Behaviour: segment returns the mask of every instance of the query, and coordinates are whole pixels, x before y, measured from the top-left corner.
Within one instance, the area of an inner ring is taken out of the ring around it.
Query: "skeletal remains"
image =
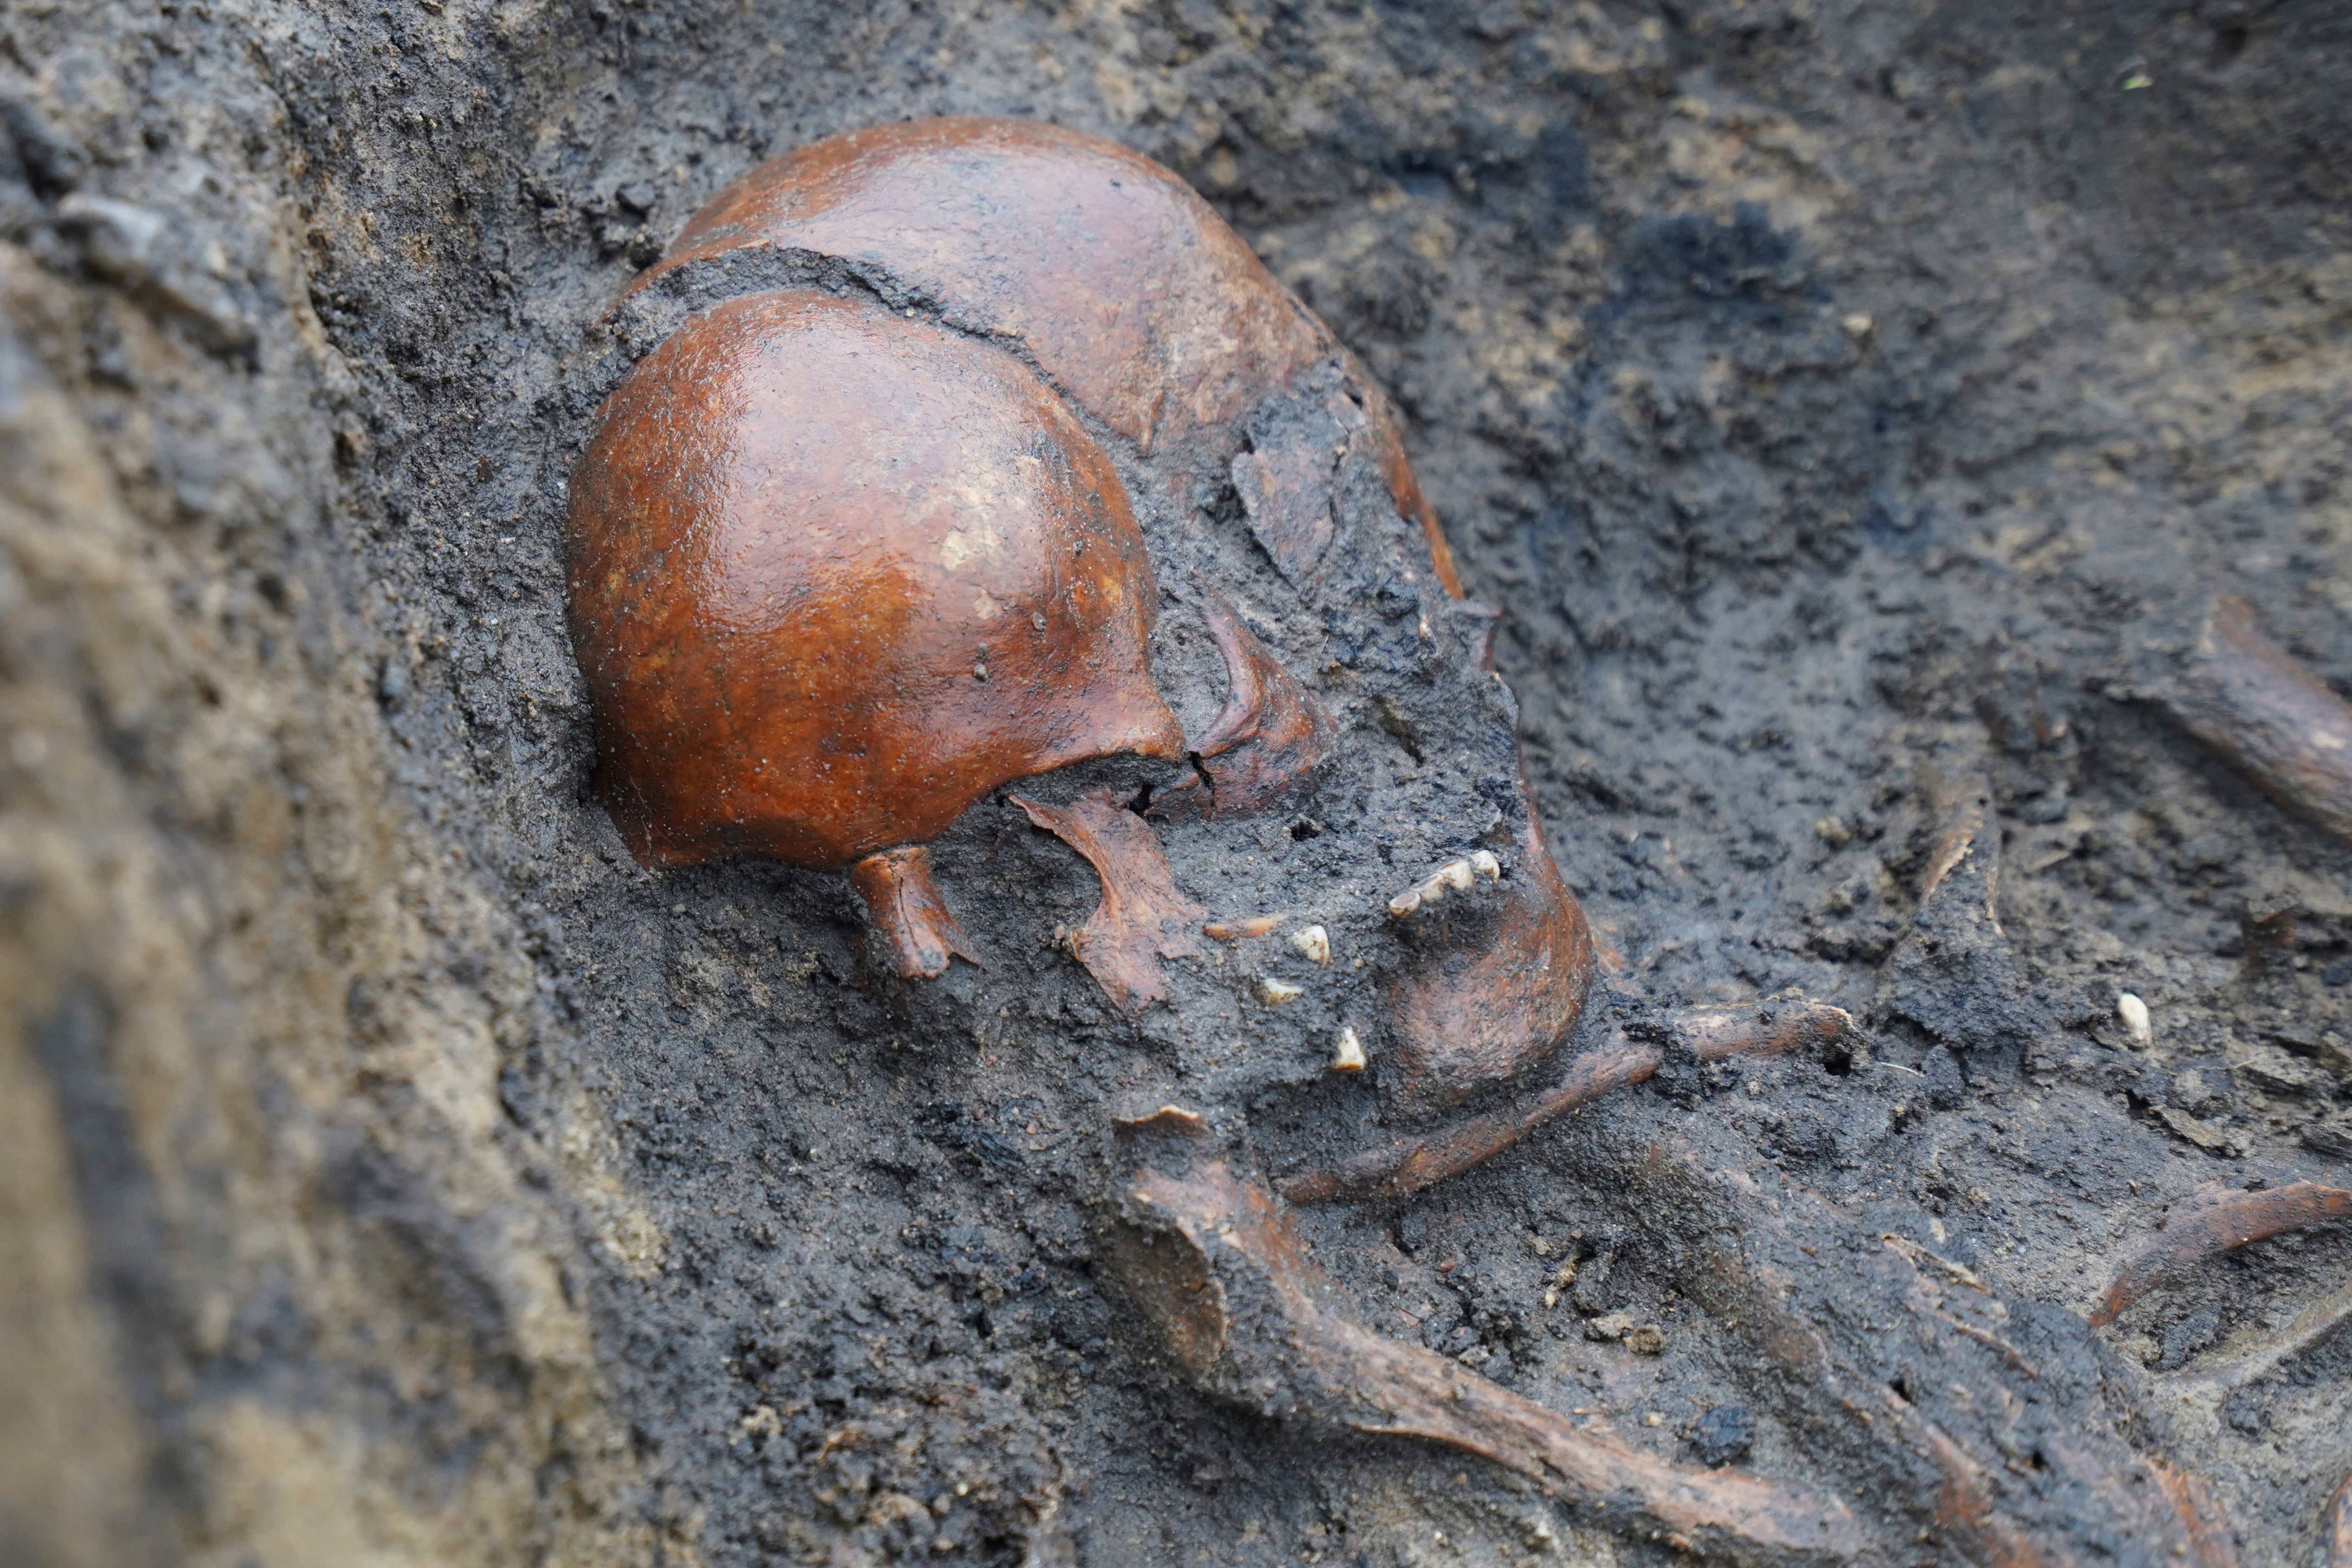
[[[1752,1353],[1757,1392],[1808,1433],[1816,1475],[1803,1480],[1675,1466],[1367,1327],[1305,1253],[1289,1205],[1404,1195],[1487,1159],[1540,1123],[1674,1065],[1787,1052],[1848,1059],[1867,1043],[1845,1013],[1810,1002],[1586,1017],[1597,962],[1584,917],[1550,859],[1514,759],[1513,709],[1485,654],[1494,614],[1464,601],[1444,537],[1403,455],[1398,416],[1360,365],[1185,184],[1116,145],[1038,124],[946,119],[845,134],[761,166],[712,201],[630,292],[647,347],[609,393],[572,486],[572,627],[600,726],[596,787],[633,853],[651,867],[741,854],[850,872],[885,972],[915,985],[985,957],[924,846],[992,795],[1080,854],[1100,879],[1100,907],[1063,942],[1123,1016],[1175,1004],[1170,965],[1282,932],[1296,973],[1258,978],[1261,1005],[1331,996],[1330,1092],[1370,1075],[1402,1134],[1271,1182],[1253,1172],[1235,1129],[1181,1103],[1116,1115],[1101,1259],[1197,1386],[1271,1415],[1423,1439],[1480,1455],[1625,1530],[1738,1562],[2234,1563],[2231,1534],[2201,1482],[2125,1442],[2098,1387],[2053,1386],[2037,1360],[2083,1324],[2020,1323],[1984,1280],[1914,1237],[1875,1232],[1811,1194],[1748,1173],[1735,1144],[1658,1141],[1619,1152],[1611,1177],[1675,1215],[1681,1289]],[[1172,872],[1163,833],[1208,832],[1308,804],[1348,748],[1332,705],[1254,628],[1370,584],[1401,605],[1390,664],[1482,717],[1487,767],[1457,853],[1358,915],[1210,917]],[[2272,791],[2339,835],[2352,832],[2352,714],[2228,605],[2155,695]],[[1163,535],[1215,526],[1218,497],[1239,502],[1216,579],[1170,585],[1226,669],[1223,711],[1189,742],[1152,678]],[[2111,1321],[2148,1281],[2256,1237],[2344,1215],[2352,1195],[2305,1184],[2176,1223],[2118,1278],[2094,1321]],[[1921,920],[1998,942],[1982,795],[1958,774]],[[1155,771],[1055,801],[1049,774],[1110,757]],[[2329,1563],[2352,1568],[2352,1503],[2337,1496]],[[2341,1305],[2297,1331],[2331,1332]]]

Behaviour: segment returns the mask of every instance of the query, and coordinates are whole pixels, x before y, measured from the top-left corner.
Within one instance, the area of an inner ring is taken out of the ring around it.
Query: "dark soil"
[[[1342,715],[1349,750],[1320,795],[1276,817],[1167,827],[1179,880],[1220,916],[1311,907],[1333,931],[1333,978],[1276,1014],[1248,986],[1299,966],[1277,936],[1170,966],[1176,1001],[1128,1023],[1053,942],[1097,898],[1084,864],[997,802],[977,806],[936,850],[943,880],[992,962],[912,989],[879,977],[842,879],[766,865],[640,871],[586,789],[595,742],[563,627],[563,479],[631,339],[599,318],[701,201],[760,159],[841,129],[941,111],[1039,117],[1118,138],[1190,178],[1390,386],[1512,689],[1532,795],[1608,956],[1609,1008],[1805,994],[1850,1007],[1873,1031],[1864,1057],[1661,1077],[1412,1200],[1310,1212],[1309,1239],[1370,1321],[1673,1458],[1853,1489],[1871,1478],[1820,1447],[1685,1289],[1677,1217],[1613,1175],[1646,1140],[1689,1134],[1967,1263],[2136,1411],[2125,1436],[2214,1481],[2250,1566],[2311,1561],[2322,1502],[2352,1468],[2352,1338],[2338,1337],[2221,1397],[2200,1381],[2352,1279],[2344,1226],[2262,1242],[2183,1276],[2095,1333],[2079,1323],[2131,1245],[2191,1193],[2352,1174],[2352,851],[2273,805],[2145,700],[2210,591],[2239,592],[2324,679],[2352,690],[2352,23],[2334,3],[1297,6],[1199,0],[1069,7],[398,0],[381,5],[0,4],[0,1038],[7,1347],[0,1355],[0,1562],[1665,1563],[1470,1459],[1271,1423],[1175,1384],[1090,1268],[1115,1111],[1183,1099],[1270,1174],[1389,1131],[1372,1089],[1332,1089],[1323,1059],[1403,949],[1379,906],[1443,858],[1508,833],[1509,714],[1465,663],[1484,623],[1390,569],[1382,514],[1359,486],[1349,562],[1302,603],[1225,511],[1142,510],[1163,588],[1159,679],[1195,733],[1222,695],[1195,584],[1217,584]],[[1998,935],[1962,949],[1916,919],[1938,781],[1979,770],[1999,821]],[[1584,1331],[1616,1311],[1665,1331],[1654,1359]],[[1041,791],[1164,777],[1097,763]],[[2154,1018],[2139,1045],[2116,1013],[2128,991]]]

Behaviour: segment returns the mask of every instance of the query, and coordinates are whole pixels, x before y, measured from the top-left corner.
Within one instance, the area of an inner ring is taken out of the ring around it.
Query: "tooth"
[[[1257,993],[1260,1002],[1270,1006],[1284,1005],[1304,995],[1304,987],[1293,983],[1272,976],[1262,976],[1257,983]]]
[[[1351,1027],[1343,1027],[1339,1035],[1330,1066],[1332,1070],[1342,1072],[1361,1072],[1368,1065],[1366,1054],[1356,1031]]]
[[[1439,884],[1457,891],[1468,891],[1475,886],[1472,864],[1466,858],[1450,862],[1437,870],[1430,879],[1433,884]]]
[[[1322,925],[1315,924],[1305,927],[1291,936],[1290,942],[1294,948],[1311,962],[1319,966],[1328,966],[1331,957],[1328,932]]]
[[[1227,942],[1262,937],[1274,931],[1290,917],[1284,912],[1258,916],[1237,921],[1217,921],[1203,925],[1202,933],[1214,940]]]
[[[1491,880],[1500,881],[1502,874],[1502,868],[1498,860],[1491,852],[1480,850],[1473,853],[1468,859],[1473,869]]]
[[[1402,919],[1415,912],[1424,901],[1421,891],[1417,889],[1408,889],[1393,897],[1387,905],[1388,913],[1393,918]]]

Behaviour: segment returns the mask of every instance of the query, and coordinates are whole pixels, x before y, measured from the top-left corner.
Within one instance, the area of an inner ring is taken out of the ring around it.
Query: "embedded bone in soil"
[[[977,965],[983,962],[948,909],[932,876],[927,851],[919,845],[870,855],[851,868],[851,882],[893,954],[897,972],[902,978],[936,977],[946,970],[951,954]]]
[[[2213,602],[2203,621],[2197,643],[2157,695],[2159,702],[2180,726],[2221,752],[2264,793],[2340,839],[2352,841],[2352,710],[2305,666],[2263,635],[2252,608],[2242,599],[2223,595]]]
[[[690,319],[636,365],[610,395],[574,474],[568,516],[572,637],[595,714],[601,752],[593,785],[635,858],[651,867],[752,854],[816,868],[848,868],[901,976],[935,975],[972,949],[955,926],[918,851],[981,796],[1005,784],[1111,752],[1180,756],[1181,731],[1149,679],[1144,658],[1157,595],[1145,548],[1114,468],[1068,409],[1013,357],[877,307],[788,290],[730,300]],[[995,500],[984,524],[971,523],[964,500],[982,482]]]
[[[1464,1119],[1431,1133],[1407,1136],[1322,1170],[1300,1173],[1279,1184],[1283,1197],[1295,1204],[1401,1196],[1475,1167],[1562,1114],[1613,1091],[1649,1079],[1662,1063],[1664,1053],[1654,1043],[1618,1041],[1578,1055],[1560,1081],[1497,1112]],[[1787,1000],[1769,1004],[1697,1008],[1678,1015],[1671,1026],[1703,1060],[1714,1061],[1742,1054],[1780,1055],[1813,1046],[1826,1053],[1849,1052],[1860,1033],[1849,1013],[1824,1004]]]
[[[1212,798],[1204,804],[1211,815],[1225,817],[1255,814],[1311,778],[1331,757],[1339,726],[1325,704],[1304,688],[1227,605],[1213,595],[1203,595],[1200,608],[1226,666],[1230,694],[1212,729],[1190,747],[1213,784]]]
[[[2088,1320],[2095,1328],[2112,1322],[2159,1280],[2231,1250],[2295,1229],[2352,1216],[2352,1192],[2302,1181],[2274,1189],[2232,1193],[2176,1211],[2127,1257]]]
[[[1116,803],[1107,789],[1083,794],[1066,808],[1055,807],[1013,794],[1008,797],[1036,826],[1062,838],[1091,864],[1101,883],[1101,902],[1082,928],[1069,936],[1070,950],[1121,1012],[1131,1014],[1170,994],[1156,961],[1195,955],[1199,951],[1189,933],[1206,913],[1177,889],[1163,849],[1149,823]]]
[[[1657,1236],[1660,1254],[1683,1259],[1673,1282],[1714,1316],[1726,1341],[1748,1352],[1734,1361],[1817,1455],[1840,1466],[1959,1559],[1987,1564],[2116,1563],[2130,1568],[2228,1568],[2227,1536],[2200,1485],[2173,1482],[2119,1439],[2096,1375],[2049,1376],[2051,1357],[2090,1363],[2095,1350],[2078,1321],[2046,1310],[2032,1315],[2029,1351],[2008,1308],[1975,1273],[1908,1238],[1873,1233],[1810,1193],[1783,1184],[1768,1192],[1747,1172],[1712,1166],[1686,1147],[1654,1141],[1636,1161],[1586,1158],[1588,1178],[1627,1178],[1640,1201],[1632,1212]]]
[[[1462,595],[1451,552],[1404,455],[1395,410],[1359,363],[1192,188],[1166,168],[1103,139],[1034,121],[947,117],[874,127],[826,139],[761,164],[722,191],[688,223],[668,252],[632,286],[642,290],[667,274],[751,246],[843,259],[893,295],[932,304],[952,326],[1020,346],[1055,387],[1117,434],[1202,488],[1226,482],[1249,411],[1332,365],[1363,419],[1362,437],[1401,516],[1422,528],[1437,575],[1450,595]]]
[[[2324,1512],[2323,1522],[2327,1552],[2324,1568],[2352,1568],[2352,1477],[2347,1477],[2333,1496]]]
[[[1566,1036],[1580,1013],[1595,962],[1583,911],[1568,891],[1531,816],[1523,830],[1519,865],[1506,882],[1492,917],[1465,921],[1455,930],[1426,932],[1426,952],[1384,988],[1391,1042],[1384,1055],[1383,1087],[1400,1109],[1413,1115],[1457,1103],[1475,1091],[1518,1079]]]
[[[1842,1500],[1738,1471],[1686,1469],[1650,1457],[1509,1392],[1431,1352],[1370,1332],[1342,1308],[1268,1193],[1237,1177],[1200,1145],[1197,1121],[1179,1122],[1164,1111],[1150,1123],[1152,1143],[1128,1189],[1104,1261],[1197,1387],[1265,1413],[1438,1443],[1481,1457],[1594,1510],[1604,1521],[1735,1563],[1834,1563],[1862,1560],[1867,1543]]]

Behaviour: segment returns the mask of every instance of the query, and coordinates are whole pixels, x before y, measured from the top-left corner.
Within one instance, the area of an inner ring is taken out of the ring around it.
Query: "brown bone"
[[[1173,816],[1191,810],[1225,817],[1257,814],[1318,773],[1331,757],[1339,727],[1326,705],[1302,686],[1220,598],[1204,594],[1201,609],[1226,667],[1230,689],[1223,710],[1206,733],[1189,746],[1213,786],[1211,799],[1200,800],[1197,788],[1170,792],[1153,814]]]
[[[868,856],[851,868],[851,882],[889,946],[897,971],[902,978],[934,977],[945,972],[950,954],[978,965],[982,961],[948,910],[931,875],[927,851],[920,846],[909,846]]]
[[[2301,1182],[2265,1191],[2231,1193],[2168,1216],[2162,1228],[2133,1248],[2088,1320],[2095,1328],[2112,1322],[2158,1280],[2227,1251],[2294,1229],[2352,1216],[2352,1192]]]
[[[1282,1196],[1294,1204],[1401,1196],[1475,1167],[1570,1110],[1652,1078],[1664,1058],[1660,1047],[1645,1042],[1619,1041],[1579,1055],[1558,1083],[1492,1114],[1466,1118],[1428,1134],[1410,1135],[1334,1164],[1287,1178],[1281,1184]],[[1721,1060],[1735,1055],[1781,1055],[1810,1047],[1839,1049],[1859,1034],[1850,1014],[1824,1004],[1795,1001],[1692,1009],[1675,1019],[1675,1027],[1703,1061]]]
[[[1034,825],[1061,837],[1090,863],[1101,882],[1101,902],[1083,928],[1070,936],[1070,949],[1121,1012],[1131,1014],[1169,994],[1156,960],[1195,955],[1199,951],[1189,932],[1207,913],[1177,889],[1162,847],[1150,825],[1116,803],[1106,789],[1084,794],[1067,808],[1057,808],[1013,794],[1008,797]]]
[[[1361,400],[1365,438],[1402,515],[1422,526],[1442,584],[1461,594],[1446,540],[1405,458],[1395,411],[1348,353],[1198,195],[1170,171],[1110,142],[1038,122],[948,117],[881,126],[835,136],[761,164],[725,189],[697,215],[636,287],[684,265],[751,245],[802,249],[877,270],[959,327],[1016,342],[1075,403],[1143,450],[1171,453],[1196,478],[1222,478],[1238,450],[1241,416],[1317,365],[1338,361]]]
[[[1456,1103],[1475,1092],[1518,1078],[1566,1036],[1580,1014],[1593,973],[1594,955],[1585,915],[1566,887],[1546,847],[1531,805],[1517,866],[1503,886],[1501,910],[1491,936],[1471,952],[1449,945],[1390,985],[1387,992],[1393,1076],[1386,1084],[1399,1107],[1412,1114]]]
[[[739,297],[690,319],[634,369],[611,396],[574,474],[569,519],[572,630],[599,725],[597,791],[640,862],[669,866],[738,852],[831,868],[934,837],[989,789],[1112,752],[1179,757],[1181,731],[1148,679],[1145,652],[1157,594],[1143,544],[1114,469],[1063,405],[1011,357],[887,310],[810,292]],[[903,973],[934,973],[960,946],[919,858],[860,876]]]
[[[2160,694],[2160,701],[2183,727],[2221,752],[2267,795],[2342,839],[2352,841],[2352,710],[2305,667],[2263,635],[2252,607],[2242,599],[2225,595],[2213,602],[2192,654]]]
[[[1375,1334],[1346,1313],[1270,1195],[1199,1149],[1199,1120],[1165,1110],[1143,1125],[1157,1136],[1172,1172],[1147,1164],[1133,1179],[1105,1259],[1197,1387],[1260,1411],[1443,1444],[1480,1457],[1674,1545],[1750,1563],[1849,1562],[1862,1556],[1864,1541],[1840,1500],[1737,1471],[1686,1469],[1634,1451],[1606,1433],[1581,1427],[1427,1351]]]

